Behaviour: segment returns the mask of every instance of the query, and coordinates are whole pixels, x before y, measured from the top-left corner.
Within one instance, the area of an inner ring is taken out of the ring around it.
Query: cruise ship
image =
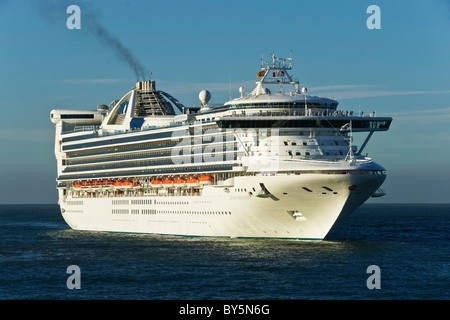
[[[239,88],[239,97],[220,105],[210,105],[211,93],[205,89],[199,93],[199,108],[188,108],[171,95],[158,89],[155,80],[141,81],[121,98],[91,111],[53,109],[49,115],[56,128],[55,151],[57,163],[57,188],[61,213],[68,225],[75,230],[161,234],[168,235],[323,240],[338,220],[346,217],[371,197],[383,196],[384,192],[380,188],[386,177],[386,169],[362,153],[374,132],[387,131],[393,118],[375,116],[374,112],[367,113],[339,109],[337,100],[312,95],[291,76],[292,58],[282,58],[272,55],[268,62],[261,59],[261,69],[256,75],[256,87],[248,94],[243,87]],[[353,145],[354,134],[362,134],[362,146]]]

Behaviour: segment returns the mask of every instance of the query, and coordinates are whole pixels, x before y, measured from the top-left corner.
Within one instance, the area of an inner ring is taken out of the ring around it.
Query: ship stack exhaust
[[[145,80],[136,83],[136,89],[142,91],[154,91],[156,90],[155,81],[153,80]]]

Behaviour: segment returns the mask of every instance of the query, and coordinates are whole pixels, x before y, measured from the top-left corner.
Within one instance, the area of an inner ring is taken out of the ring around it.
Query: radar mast
[[[272,62],[264,62],[262,57],[261,62],[261,71],[256,75],[261,78],[261,79],[256,82],[257,85],[262,87],[262,84],[290,84],[294,86],[295,93],[299,93],[299,81],[292,78],[288,71],[292,69],[292,51],[290,58],[280,58],[275,56],[275,53],[272,53]]]

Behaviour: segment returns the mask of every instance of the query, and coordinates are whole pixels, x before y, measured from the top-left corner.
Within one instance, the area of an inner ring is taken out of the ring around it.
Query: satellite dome
[[[199,98],[202,103],[203,104],[207,104],[211,98],[211,96],[210,92],[206,90],[202,90],[199,94]]]
[[[211,95],[209,91],[205,90],[202,90],[199,94],[199,98],[201,102],[202,107],[204,107],[206,108],[210,99],[211,99]]]

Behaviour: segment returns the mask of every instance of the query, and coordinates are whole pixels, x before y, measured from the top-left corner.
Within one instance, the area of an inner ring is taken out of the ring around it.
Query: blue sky
[[[375,134],[364,151],[387,169],[388,177],[384,186],[389,194],[375,202],[449,202],[450,178],[450,2],[446,0],[412,1],[401,0],[307,1],[224,1],[153,1],[1,0],[0,5],[0,93],[2,97],[0,124],[0,178],[0,203],[56,203],[56,163],[53,152],[54,128],[49,119],[49,111],[54,108],[92,109],[121,97],[136,83],[136,77],[131,68],[116,55],[114,50],[93,34],[93,26],[100,25],[117,38],[153,76],[157,87],[172,94],[187,106],[199,106],[198,91],[208,89],[212,95],[211,103],[224,103],[230,95],[235,99],[242,84],[248,92],[252,90],[262,54],[267,58],[273,51],[280,56],[288,56],[292,50],[294,61],[293,74],[311,94],[337,98],[343,110],[361,110],[394,117],[390,131]],[[66,7],[76,3],[81,9],[81,30],[68,30]],[[377,4],[381,10],[381,30],[369,30],[366,25],[368,5]]]

